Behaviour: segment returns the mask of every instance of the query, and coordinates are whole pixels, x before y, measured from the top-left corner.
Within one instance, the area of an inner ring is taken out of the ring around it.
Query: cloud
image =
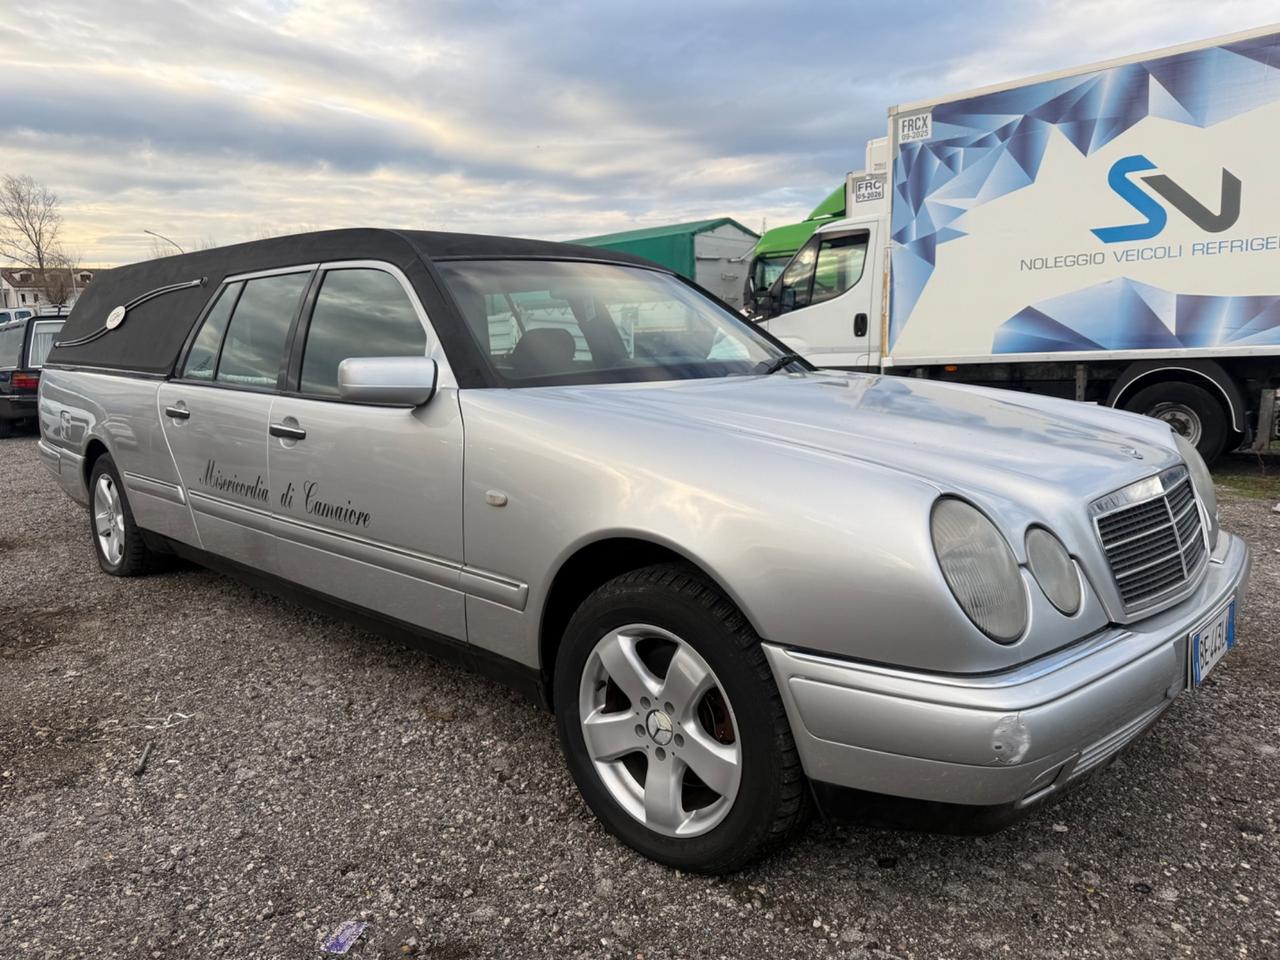
[[[505,0],[240,0],[225,4],[151,0],[112,4],[87,0],[45,0],[0,25],[0,56],[7,66],[0,171],[36,174],[64,197],[67,241],[93,261],[117,262],[149,254],[144,226],[188,241],[232,242],[281,229],[359,224],[433,227],[565,238],[675,220],[729,214],[754,227],[799,218],[861,162],[864,141],[883,133],[887,105],[1255,25],[1269,15],[1268,5],[1244,0],[1214,4],[1122,0],[882,3],[652,2],[648,4]]]

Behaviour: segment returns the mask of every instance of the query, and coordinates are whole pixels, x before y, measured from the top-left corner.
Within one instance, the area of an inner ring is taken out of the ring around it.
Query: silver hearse
[[[170,552],[304,594],[500,675],[553,708],[565,757],[586,802],[612,833],[653,859],[691,871],[730,871],[792,833],[810,803],[810,783],[1017,812],[1081,779],[1134,740],[1231,648],[1250,559],[1244,542],[1219,528],[1213,484],[1198,454],[1161,422],[1072,402],[919,380],[819,371],[679,276],[621,254],[551,243],[440,233],[346,230],[262,241],[128,266],[100,275],[79,301],[46,365],[39,398],[40,453],[68,494],[89,508],[91,540],[104,573],[133,577]]]

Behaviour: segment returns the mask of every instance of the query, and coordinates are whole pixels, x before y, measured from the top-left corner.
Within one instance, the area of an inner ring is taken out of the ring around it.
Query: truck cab
[[[748,313],[760,311],[770,288],[793,257],[818,228],[845,216],[847,187],[842,184],[811,211],[805,220],[769,229],[762,234],[751,253],[743,294],[743,307]]]
[[[764,328],[819,366],[865,370],[879,369],[885,272],[884,254],[888,241],[888,206],[881,174],[860,172],[848,175],[846,186],[846,207],[856,214],[821,225],[799,249],[760,299],[759,321]]]

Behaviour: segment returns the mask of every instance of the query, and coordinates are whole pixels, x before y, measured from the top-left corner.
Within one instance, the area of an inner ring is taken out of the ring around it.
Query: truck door
[[[796,253],[771,290],[775,313],[765,324],[768,330],[820,367],[867,367],[870,363],[872,324],[878,321],[875,292],[879,285],[878,272],[870,261],[869,253],[877,248],[877,223],[871,223],[844,230],[817,233]]]
[[[175,379],[161,384],[158,393],[159,415],[203,549],[268,573],[276,570],[275,542],[270,521],[271,490],[268,466],[268,432],[271,404],[284,366],[287,339],[313,269],[227,281],[204,319]]]
[[[281,575],[321,593],[455,639],[465,639],[465,599],[459,585],[463,556],[463,429],[457,393],[438,341],[408,280],[391,265],[363,261],[322,265],[313,305],[302,317],[295,337],[286,388],[271,403],[268,463],[273,493],[271,504]],[[412,408],[350,402],[339,396],[338,367],[345,358],[432,355],[441,369],[437,394],[423,406]]]

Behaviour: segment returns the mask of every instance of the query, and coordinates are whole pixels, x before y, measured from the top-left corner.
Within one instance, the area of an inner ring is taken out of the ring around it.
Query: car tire
[[[0,418],[0,439],[10,438],[14,431],[14,422],[6,418]]]
[[[91,471],[89,489],[91,539],[100,568],[109,575],[123,577],[140,576],[154,568],[155,557],[144,541],[141,530],[137,526],[119,473],[110,455],[102,454],[94,463]]]
[[[690,567],[663,563],[629,572],[602,584],[581,605],[568,623],[556,661],[553,692],[560,741],[570,770],[587,805],[611,833],[647,857],[680,870],[709,874],[732,872],[789,838],[802,822],[809,806],[807,787],[783,703],[755,631],[737,607],[715,584]]]
[[[1176,431],[1193,441],[1198,451],[1207,464],[1211,464],[1222,454],[1231,429],[1225,408],[1216,398],[1203,388],[1195,384],[1173,381],[1153,385],[1136,393],[1123,403],[1124,409],[1165,421]]]

